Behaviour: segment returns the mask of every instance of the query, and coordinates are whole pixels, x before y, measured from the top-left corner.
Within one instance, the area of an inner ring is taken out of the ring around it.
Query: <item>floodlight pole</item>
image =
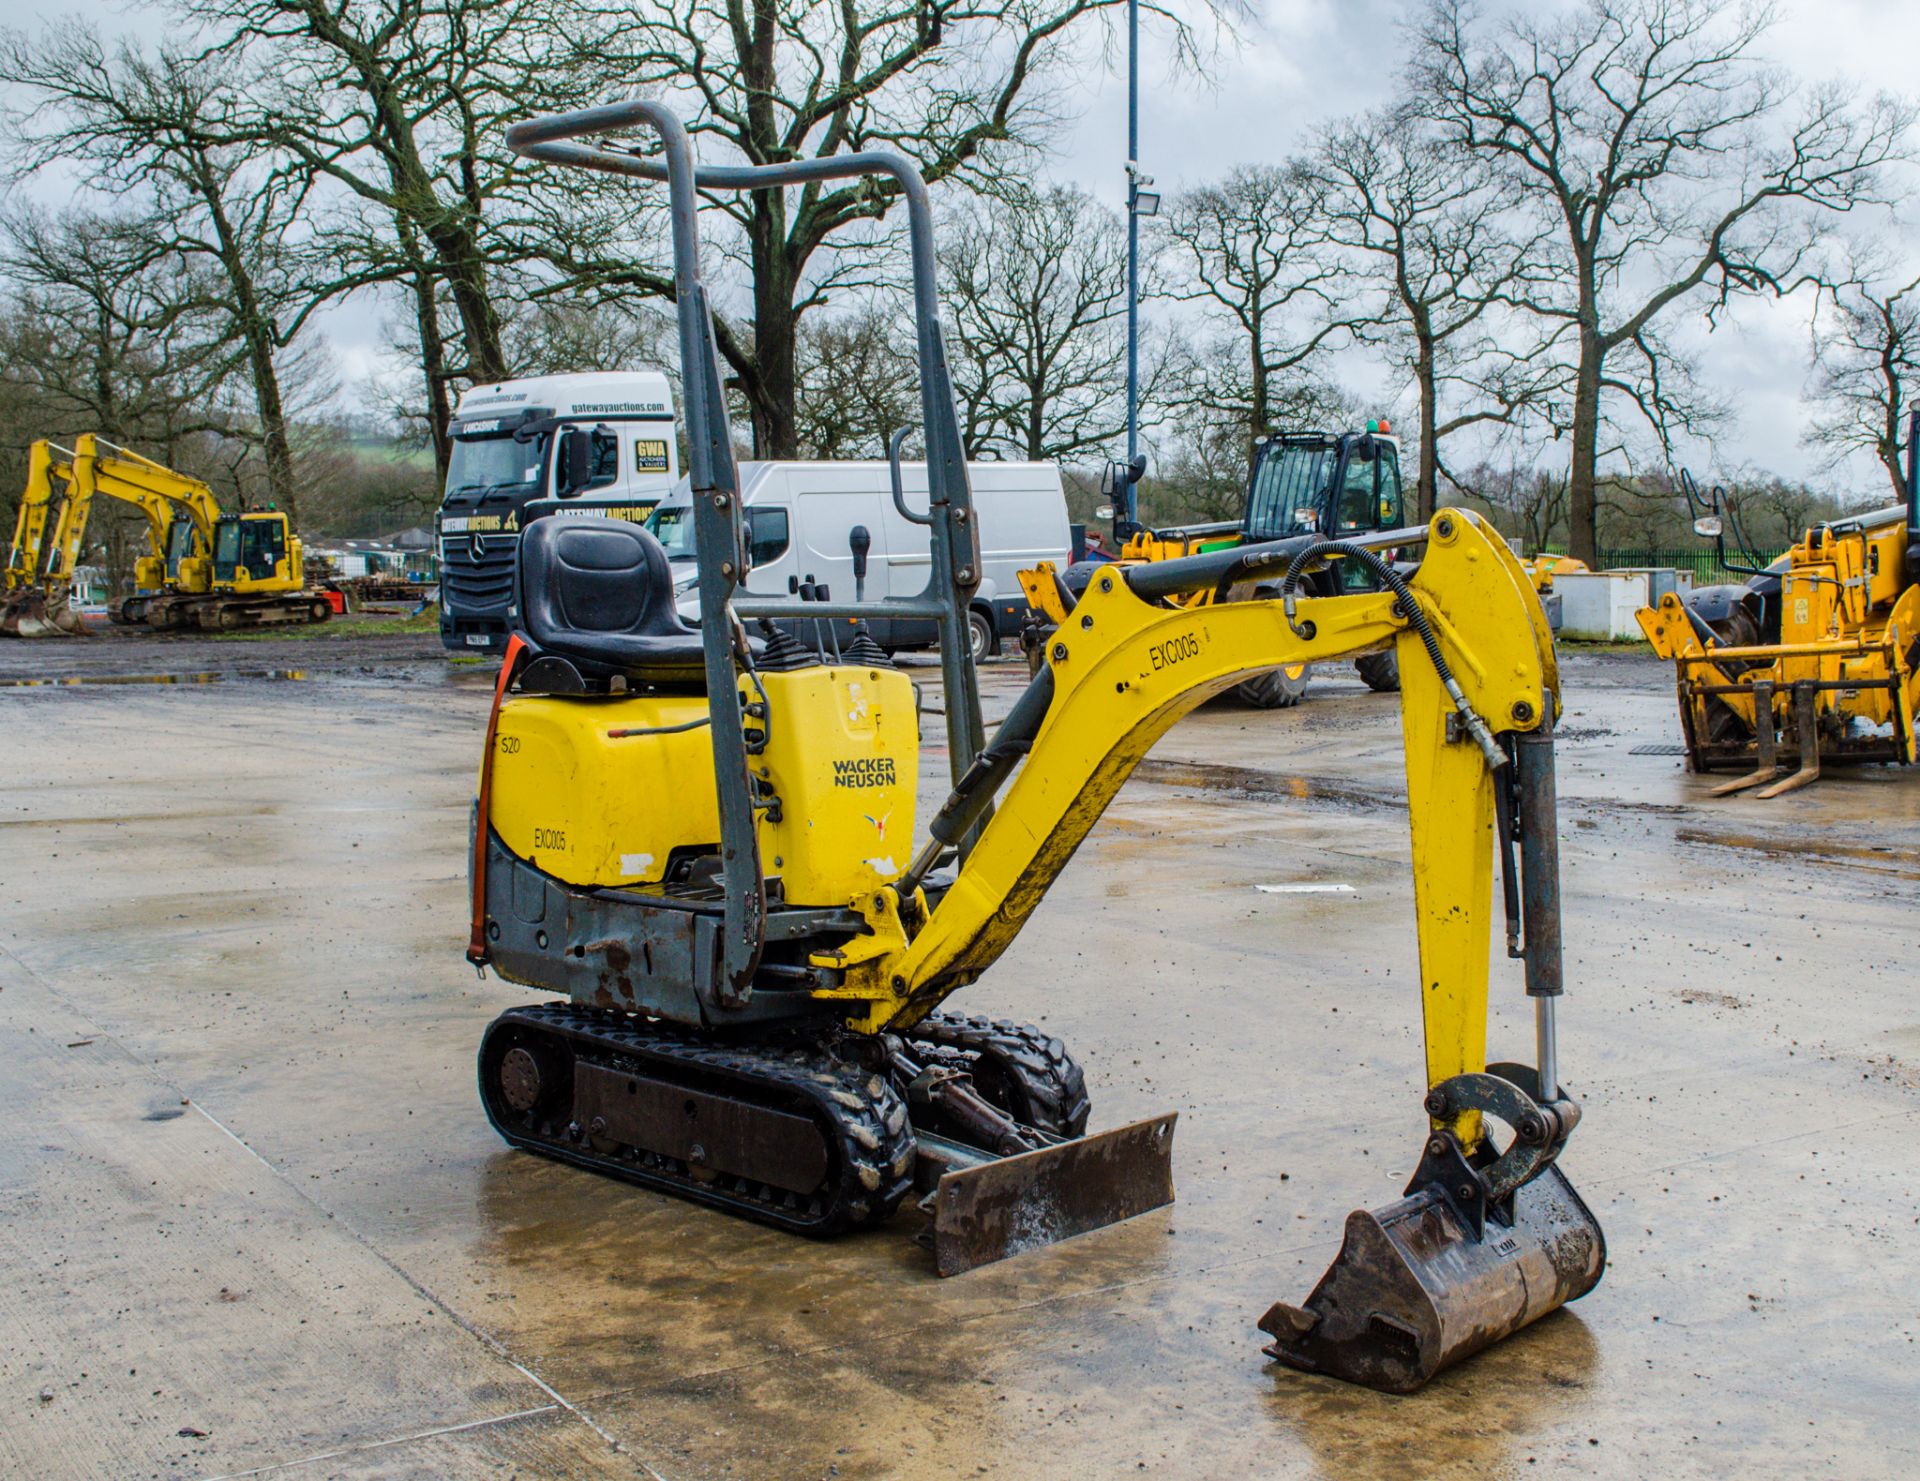
[[[1138,452],[1137,442],[1139,252],[1138,169],[1138,0],[1128,0],[1128,142],[1127,165],[1128,266],[1127,279],[1127,459],[1130,465]],[[1129,486],[1127,497],[1129,519],[1133,513],[1133,488]]]

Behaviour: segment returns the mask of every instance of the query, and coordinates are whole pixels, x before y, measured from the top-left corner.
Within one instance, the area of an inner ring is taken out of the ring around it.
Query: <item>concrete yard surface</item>
[[[1607,1231],[1609,1268],[1593,1294],[1403,1399],[1290,1373],[1263,1360],[1255,1321],[1275,1298],[1301,1299],[1333,1255],[1347,1211],[1399,1196],[1423,1131],[1418,984],[1396,701],[1332,673],[1291,712],[1210,705],[1178,726],[1123,791],[1005,958],[953,1006],[1045,1024],[1087,1066],[1096,1128],[1178,1108],[1174,1208],[941,1282],[906,1211],[886,1229],[828,1244],[797,1239],[506,1149],[483,1119],[472,1054],[491,1016],[534,998],[465,964],[467,823],[492,670],[441,662],[429,641],[354,646],[95,640],[0,647],[0,1477],[1107,1477],[1911,1476],[1920,1439],[1920,956],[1920,775],[1836,775],[1793,797],[1715,799],[1660,746],[1678,739],[1668,672],[1647,658],[1568,657],[1560,773],[1568,982],[1560,1057],[1586,1114],[1562,1164]],[[1531,1058],[1531,1016],[1516,966],[1496,961],[1493,1058]],[[924,721],[922,822],[947,782],[938,720]],[[991,719],[1005,712],[1024,675],[1007,662],[983,669]],[[197,682],[9,685],[5,680],[171,676]]]

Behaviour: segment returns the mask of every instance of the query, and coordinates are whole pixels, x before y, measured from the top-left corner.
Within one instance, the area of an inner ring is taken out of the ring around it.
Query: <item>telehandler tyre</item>
[[[1310,665],[1300,664],[1278,668],[1236,685],[1233,693],[1245,704],[1256,709],[1277,709],[1294,707],[1304,698],[1311,671]]]
[[[1363,655],[1355,660],[1355,670],[1372,691],[1384,693],[1397,693],[1400,689],[1400,679],[1396,653],[1390,650],[1383,653]]]

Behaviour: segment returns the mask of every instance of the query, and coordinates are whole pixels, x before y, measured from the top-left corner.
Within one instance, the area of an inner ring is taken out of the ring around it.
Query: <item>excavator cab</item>
[[[1402,696],[1427,1075],[1421,1168],[1403,1201],[1349,1220],[1347,1246],[1311,1297],[1261,1318],[1281,1363],[1400,1392],[1592,1288],[1604,1262],[1601,1232],[1557,1167],[1580,1113],[1559,1078],[1555,1022],[1561,986],[1553,750],[1558,674],[1539,601],[1506,545],[1471,513],[1446,510],[1429,528],[1376,530],[1329,542],[1325,529],[1095,574],[1012,710],[988,738],[965,627],[981,551],[938,315],[930,203],[913,164],[892,152],[696,170],[685,126],[660,103],[642,100],[514,125],[507,143],[520,156],[669,184],[700,621],[679,618],[663,551],[648,531],[564,512],[530,525],[518,555],[519,627],[509,639],[483,744],[471,841],[469,962],[558,999],[501,1013],[481,1037],[477,1078],[484,1112],[509,1144],[573,1166],[796,1232],[822,1236],[883,1223],[913,1200],[943,1276],[1101,1229],[1172,1202],[1173,1113],[1090,1134],[1086,1077],[1058,1036],[1037,1027],[945,1009],[947,998],[990,973],[1139,761],[1183,714],[1272,666],[1395,652],[1408,675]],[[851,624],[845,648],[796,638],[791,605],[741,591],[750,562],[723,385],[699,263],[696,192],[775,189],[870,174],[891,177],[907,212],[929,499],[899,514],[929,529],[929,582],[920,595],[816,602],[820,624]],[[950,793],[922,829],[916,814],[920,714],[913,687],[861,629],[870,616],[931,621],[938,630]],[[1535,1065],[1486,1063],[1494,863],[1503,859],[1508,955],[1522,960],[1537,1031]],[[1360,564],[1379,588],[1318,595],[1311,582],[1332,561]],[[659,154],[581,140],[638,126],[659,135]],[[1424,547],[1411,578],[1381,552]],[[1261,595],[1204,604],[1199,595],[1241,587]]]
[[[297,560],[298,541],[290,535],[287,515],[276,511],[252,511],[220,517],[214,528],[211,577],[216,591],[256,592],[297,589],[302,583]]]

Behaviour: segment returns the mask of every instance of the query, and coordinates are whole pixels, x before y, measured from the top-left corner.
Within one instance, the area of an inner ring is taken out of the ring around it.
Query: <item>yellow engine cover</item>
[[[616,698],[511,697],[501,708],[495,744],[490,821],[508,850],[553,877],[578,887],[660,883],[675,850],[717,851],[720,833],[710,734],[706,727],[652,735],[705,718],[706,700],[699,695]],[[769,706],[767,745],[749,766],[779,797],[778,822],[761,813],[759,839],[763,870],[782,881],[786,901],[801,905],[842,905],[893,880],[907,864],[912,844],[918,757],[918,725],[913,684],[900,672],[849,666],[818,667],[762,675]],[[758,699],[751,686],[744,686],[743,701]]]
[[[704,695],[605,699],[514,697],[502,704],[496,736],[490,812],[493,826],[508,850],[555,878],[577,886],[614,886],[660,882],[675,847],[718,848],[720,829],[709,732],[703,727],[666,735],[619,735],[621,731],[657,730],[700,720],[708,713]]]
[[[895,879],[909,862],[913,841],[918,754],[918,724],[913,683],[899,671],[835,665],[763,675],[771,714],[766,752],[749,761],[755,773],[770,782],[781,801],[779,822],[761,821],[760,844],[765,873],[782,880],[787,902],[802,905],[842,905]]]

